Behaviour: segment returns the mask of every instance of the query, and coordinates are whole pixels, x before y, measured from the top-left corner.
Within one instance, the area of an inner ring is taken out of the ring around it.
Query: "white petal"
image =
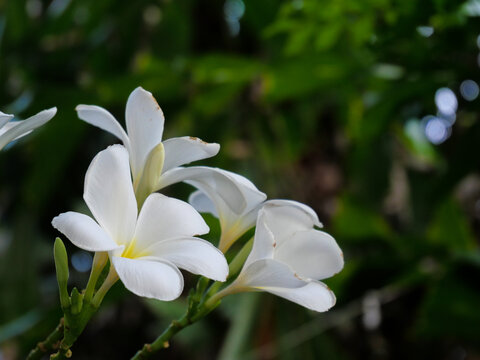
[[[131,181],[127,149],[120,145],[113,145],[102,151],[94,158],[87,171],[85,179],[84,194],[84,199],[95,218],[98,222],[115,241],[119,244],[127,244],[132,238],[134,233],[137,215],[137,205]]]
[[[119,245],[114,242],[110,237],[93,219],[86,215],[74,212],[67,212],[59,215],[52,220],[52,226],[65,235],[73,244],[82,249],[89,251],[108,251],[118,249]]]
[[[164,116],[158,104],[151,93],[138,86],[129,96],[126,107],[126,124],[128,136],[130,140],[131,161],[134,180],[136,182],[141,175],[147,157],[151,150],[161,142],[164,128]]]
[[[257,224],[255,231],[254,241],[252,249],[245,263],[244,267],[248,267],[252,263],[262,259],[272,259],[274,255],[274,251],[277,244],[276,243],[273,234],[268,227],[265,222],[265,212],[263,209],[259,212]]]
[[[221,281],[225,281],[229,270],[227,262],[222,252],[210,243],[202,239],[196,238],[178,238],[157,242],[146,250],[150,255],[145,258],[155,258],[161,260],[166,260],[174,264],[178,267],[186,270],[192,273],[201,275],[214,280]]]
[[[263,289],[263,290],[291,301],[314,311],[323,312],[328,310],[335,305],[336,299],[334,293],[323,283],[315,281],[309,281],[304,286],[296,288],[282,288],[268,287]]]
[[[154,193],[147,198],[143,206],[139,216],[135,233],[136,245],[137,251],[141,251],[157,242],[169,239],[181,237],[188,237],[208,233],[209,228],[199,213],[189,204],[180,200],[168,197],[158,193]]]
[[[165,160],[163,170],[165,172],[175,167],[183,165],[195,161],[208,158],[216,155],[220,149],[220,145],[215,143],[206,143],[198,138],[185,136],[186,137],[180,137],[168,139],[163,142],[165,150]]]
[[[236,204],[232,201],[236,200],[224,195],[226,191],[220,186],[224,186],[224,182],[214,183],[203,181],[197,181],[197,179],[193,179],[186,182],[196,187],[204,192],[211,200],[214,204],[221,219],[229,216],[234,217],[229,222],[237,222],[239,219],[239,215],[244,216],[259,207],[259,205],[263,203],[266,198],[265,194],[257,189],[254,184],[244,177],[234,173],[221,169],[215,169],[215,172],[220,176],[224,177],[229,180],[226,184],[233,183],[236,189],[240,192],[245,204],[242,210],[238,212]],[[252,227],[256,219],[256,216],[254,216]],[[234,213],[230,215],[231,211]]]
[[[217,192],[220,197],[224,199],[226,198],[228,202],[234,204],[239,213],[245,209],[246,203],[243,194],[235,183],[228,177],[223,174],[215,168],[199,166],[193,166],[191,167],[178,167],[170,170],[163,174],[158,188],[160,189],[173,184],[184,181],[198,188],[207,193],[209,189],[212,192]]]
[[[210,200],[214,205],[216,213],[220,221],[222,232],[219,247],[223,252],[227,251],[231,244],[241,236],[249,229],[254,226],[260,206],[267,196],[258,190],[253,183],[244,177],[237,174],[220,169],[213,169],[212,172],[216,172],[218,177],[223,177],[223,182],[217,183],[200,179],[187,180],[186,182],[200,189]],[[233,199],[228,196],[230,189],[225,184],[231,187],[231,183],[238,193],[240,193],[244,203],[243,209],[239,208],[237,199]],[[198,198],[205,203],[205,199]]]
[[[84,121],[90,124],[98,127],[114,135],[121,140],[126,147],[129,148],[129,140],[127,135],[122,127],[112,114],[105,109],[101,107],[93,105],[79,105],[75,108],[79,118]]]
[[[198,212],[205,213],[209,213],[214,216],[218,218],[218,214],[214,204],[208,196],[203,192],[199,190],[197,190],[190,194],[188,201]]]
[[[216,199],[220,198],[230,210],[238,215],[252,208],[265,200],[266,196],[265,194],[238,181],[236,177],[231,175],[231,173],[221,169],[208,167],[195,166],[184,168],[175,168],[170,170],[163,174],[159,186],[160,189],[176,182],[184,181],[201,190],[207,194],[213,202],[217,205]],[[218,213],[221,217],[221,210],[217,206]]]
[[[0,127],[0,136],[7,132],[13,128],[25,122],[23,121],[10,121],[3,125],[1,129]],[[27,132],[22,134],[14,139],[12,139],[12,141],[26,135],[31,132],[31,130]]]
[[[340,272],[344,264],[342,252],[334,238],[325,232],[312,229],[311,230],[298,232],[292,235],[292,237],[280,244],[275,249],[274,258],[287,264],[299,274],[300,276],[318,280],[324,279],[332,276]]]
[[[17,138],[27,134],[34,129],[44,124],[54,117],[57,111],[55,107],[47,110],[44,110],[29,118],[25,120],[14,123],[10,123],[3,127],[4,130],[9,124],[11,126],[7,131],[0,135],[0,149],[1,149],[10,142]]]
[[[302,217],[306,216],[310,218],[313,225],[319,227],[323,227],[323,224],[319,221],[318,216],[314,210],[308,206],[302,203],[296,201],[283,199],[272,199],[274,200],[269,200],[265,202],[266,205],[275,206],[280,206],[278,207],[284,206],[296,208],[297,215],[295,216]]]
[[[127,289],[139,296],[167,301],[176,299],[180,296],[183,289],[183,277],[179,270],[173,265],[166,262],[153,261],[137,259],[131,259],[113,256],[111,259],[119,277]]]
[[[305,205],[291,201],[278,200],[266,202],[263,208],[265,215],[265,222],[274,235],[275,240],[278,245],[287,240],[296,232],[308,230],[312,229],[318,220],[318,219],[312,210]],[[310,209],[310,211],[306,211],[305,209]]]
[[[254,288],[262,291],[265,287],[274,287],[295,288],[304,286],[305,281],[292,271],[286,264],[270,259],[262,259],[254,262],[243,268],[237,280],[241,285]]]
[[[0,131],[2,127],[12,119],[14,118],[14,115],[8,114],[6,114],[0,111]]]
[[[221,171],[226,174],[230,177],[232,178],[245,189],[251,190],[254,192],[259,192],[259,191],[256,187],[249,179],[245,177],[230,171],[224,170],[222,169]]]
[[[226,206],[221,198],[217,197],[216,200],[216,206],[204,192],[197,190],[190,195],[188,201],[196,210],[202,213],[209,213],[218,218],[219,216],[217,208],[221,209],[222,215],[220,222],[222,232],[219,247],[222,251],[226,251],[234,241],[238,239],[249,229],[255,225],[259,208],[258,207],[245,214],[239,215],[234,213]]]
[[[259,206],[246,213],[239,216],[234,217],[236,220],[233,227],[234,228],[230,230],[230,234],[232,237],[235,233],[236,238],[238,238],[242,235],[248,230],[254,226],[257,220],[259,209],[260,211],[260,206]]]

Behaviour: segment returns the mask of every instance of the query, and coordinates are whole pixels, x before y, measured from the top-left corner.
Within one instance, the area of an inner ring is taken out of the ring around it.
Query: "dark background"
[[[478,89],[480,37],[480,1],[321,0],[133,1],[105,0],[0,0],[0,110],[25,118],[53,105],[59,108],[54,120],[0,153],[0,360],[21,358],[55,326],[60,316],[52,254],[55,232],[49,223],[54,216],[68,210],[87,211],[81,197],[85,172],[94,155],[117,139],[77,119],[74,107],[81,103],[105,106],[123,123],[126,98],[137,85],[152,92],[166,115],[165,138],[190,135],[221,144],[220,155],[200,163],[220,167],[245,175],[271,198],[290,198],[315,208],[327,231],[335,237],[345,254],[345,270],[327,282],[337,295],[337,306],[326,314],[317,314],[266,293],[233,296],[205,320],[179,334],[161,357],[167,359],[480,359],[480,254],[477,242],[480,225],[480,189],[479,156],[480,129]],[[117,284],[109,294],[99,312],[73,349],[74,359],[126,359],[184,310],[184,299],[165,303],[138,298]],[[67,244],[71,260],[71,286],[85,286],[90,255]],[[165,190],[170,195],[186,199],[191,188],[183,184]],[[212,240],[218,236],[218,225],[210,218]],[[186,275],[186,289],[196,282],[195,276]]]

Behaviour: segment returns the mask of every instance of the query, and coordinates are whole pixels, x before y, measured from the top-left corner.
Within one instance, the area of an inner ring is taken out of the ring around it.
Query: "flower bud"
[[[78,288],[74,287],[71,294],[71,310],[72,314],[77,314],[81,312],[83,303],[83,295],[79,293]]]
[[[68,262],[68,258],[65,246],[61,239],[57,237],[54,244],[54,256],[56,271],[58,286],[59,286],[60,300],[62,308],[68,308],[70,305],[70,299],[68,295],[67,286],[69,275]]]
[[[152,149],[147,158],[143,172],[140,180],[138,184],[135,189],[135,193],[139,207],[140,208],[144,201],[150,194],[156,190],[157,184],[161,176],[164,163],[165,155],[164,145],[160,142],[157,146]]]

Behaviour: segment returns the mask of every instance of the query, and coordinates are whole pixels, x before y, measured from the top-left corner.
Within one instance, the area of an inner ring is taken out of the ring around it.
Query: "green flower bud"
[[[68,295],[67,286],[69,275],[68,262],[68,258],[65,246],[61,239],[57,237],[54,244],[54,257],[56,270],[57,280],[59,288],[60,298],[61,305],[63,309],[70,307],[70,299]]]
[[[79,293],[78,288],[74,287],[71,294],[71,313],[75,315],[81,312],[83,303],[83,295]]]

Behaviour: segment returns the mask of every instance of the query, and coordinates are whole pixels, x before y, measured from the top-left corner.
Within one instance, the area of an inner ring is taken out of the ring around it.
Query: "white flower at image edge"
[[[204,188],[213,188],[233,207],[233,211],[238,213],[244,210],[248,194],[244,194],[229,177],[225,177],[218,169],[204,166],[182,167],[180,166],[195,161],[212,157],[218,153],[220,146],[215,143],[207,143],[197,138],[188,136],[172,138],[162,142],[164,127],[164,117],[163,112],[151,93],[138,86],[130,95],[127,101],[125,114],[127,133],[109,111],[98,106],[92,105],[78,105],[76,108],[79,118],[91,124],[111,133],[121,140],[130,154],[130,162],[135,192],[140,204],[147,195],[169,185],[189,179],[193,179]]]
[[[183,287],[183,277],[178,268],[216,280],[225,281],[228,274],[228,265],[222,253],[210,243],[194,236],[207,233],[209,229],[200,214],[190,205],[182,201],[159,194],[151,194],[146,200],[137,219],[137,206],[130,175],[128,151],[122,145],[113,145],[98,154],[92,161],[85,178],[84,199],[95,219],[81,213],[71,212],[63,213],[53,219],[52,225],[65,235],[75,245],[85,250],[99,252],[108,251],[111,262],[124,286],[137,295],[162,300],[173,300],[181,294]]]
[[[10,142],[30,133],[34,129],[41,126],[53,118],[57,111],[55,107],[50,109],[44,110],[29,118],[25,120],[21,121],[11,121],[14,117],[14,115],[6,114],[0,111],[0,150],[6,146]]]
[[[237,279],[231,284],[230,289],[235,292],[242,291],[265,291],[289,300],[312,310],[321,312],[326,311],[334,305],[336,300],[334,293],[323,283],[317,280],[326,279],[340,272],[344,264],[342,252],[333,237],[326,233],[313,228],[316,216],[312,217],[313,210],[305,211],[306,206],[279,205],[270,203],[265,205],[259,210],[253,247]]]

